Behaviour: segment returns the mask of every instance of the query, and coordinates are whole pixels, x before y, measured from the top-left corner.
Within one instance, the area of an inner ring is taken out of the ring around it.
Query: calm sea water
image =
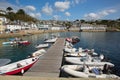
[[[61,37],[67,37],[76,36],[80,37],[80,42],[73,46],[77,48],[81,47],[84,48],[95,49],[95,50],[98,54],[102,54],[101,53],[110,58],[111,62],[115,64],[115,68],[117,71],[116,75],[120,75],[120,39],[119,35],[120,37],[120,32],[63,32],[61,33],[50,33],[34,35],[30,36],[22,37],[24,40],[28,40],[32,43],[30,45],[26,46],[5,46],[1,45],[0,47],[0,58],[8,58],[12,60],[12,62],[18,61],[19,60],[24,59],[29,55],[38,49],[35,49],[35,45],[42,43],[43,43],[45,38],[50,37],[51,34],[59,35]],[[7,41],[9,39],[0,39],[0,44],[2,44],[3,41]]]

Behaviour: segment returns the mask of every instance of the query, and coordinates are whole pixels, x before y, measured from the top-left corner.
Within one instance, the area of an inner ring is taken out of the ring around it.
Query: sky
[[[13,10],[15,12],[20,9],[23,9],[25,12],[33,17],[34,17],[40,20],[69,20],[67,21],[71,20],[82,19],[87,20],[91,20],[108,19],[119,19],[120,17],[120,0],[0,0],[0,10],[6,10],[7,7],[11,7]]]

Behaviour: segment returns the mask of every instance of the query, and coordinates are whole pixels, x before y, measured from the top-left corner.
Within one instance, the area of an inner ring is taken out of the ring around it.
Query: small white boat
[[[65,40],[73,44],[78,43],[80,40],[78,36],[73,36],[70,38],[66,38]]]
[[[9,75],[20,74],[18,73],[22,74],[30,68],[32,67],[32,65],[38,61],[40,56],[42,56],[45,52],[46,51],[42,49],[40,50],[39,50],[33,53],[31,57],[26,59],[22,60],[12,63],[8,64],[9,65],[1,66],[0,69],[0,74],[3,75]]]
[[[55,40],[59,39],[56,37],[55,38],[47,39],[43,42],[49,43],[53,43],[57,41]]]
[[[79,48],[77,52],[77,49],[74,53],[74,51],[66,51],[70,53],[65,53],[65,56],[75,56],[73,57],[82,56],[87,56],[88,54],[93,56],[97,56],[98,54],[94,52],[94,49],[91,49],[93,50]]]
[[[65,52],[70,53],[76,52],[76,50],[78,49],[74,48],[65,47],[64,50]]]
[[[1,44],[6,45],[10,45],[17,44],[17,42],[15,41],[7,41],[9,42],[4,42]]]
[[[65,61],[73,64],[80,64],[81,65],[85,63],[85,64],[90,65],[97,65],[102,66],[106,64],[113,66],[115,65],[109,62],[103,61],[102,61],[104,57],[102,55],[99,57],[92,57],[89,55],[88,55],[84,57],[65,57]]]
[[[69,74],[75,77],[87,78],[91,78],[89,77],[94,78],[120,78],[116,75],[112,74],[110,74],[109,70],[110,72],[110,66],[109,65],[99,66],[94,66],[80,65],[66,65],[62,66],[61,70],[67,73],[68,74]]]
[[[40,44],[34,48],[44,48],[49,47],[49,44],[47,43],[45,44]]]
[[[75,57],[80,57],[78,56],[83,57],[87,55],[87,52],[81,52],[83,53],[77,52],[73,52],[69,53],[65,53],[64,56],[68,56]]]

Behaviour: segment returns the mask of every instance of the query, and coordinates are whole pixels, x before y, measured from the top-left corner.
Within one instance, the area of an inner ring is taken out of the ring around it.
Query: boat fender
[[[21,71],[22,75],[24,73],[24,69],[22,69]]]

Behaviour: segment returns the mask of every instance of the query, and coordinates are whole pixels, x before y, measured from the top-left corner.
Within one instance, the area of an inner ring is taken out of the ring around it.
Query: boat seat
[[[17,63],[17,68],[19,68],[23,66],[19,63]]]
[[[92,73],[96,73],[94,74],[98,75],[100,74],[100,72],[97,68],[93,68],[92,71]]]

